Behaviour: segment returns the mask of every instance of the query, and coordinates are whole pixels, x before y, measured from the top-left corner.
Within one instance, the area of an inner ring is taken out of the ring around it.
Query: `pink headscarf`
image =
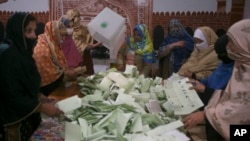
[[[232,75],[225,90],[223,91],[216,91],[213,95],[205,109],[206,116],[212,125],[225,139],[229,140],[230,134],[230,125],[236,124],[240,125],[241,124],[250,124],[250,111],[249,113],[250,105],[250,60],[250,19],[246,19],[238,22],[231,26],[228,31],[228,34],[231,39],[227,47],[228,54],[231,59],[235,60],[235,63]]]

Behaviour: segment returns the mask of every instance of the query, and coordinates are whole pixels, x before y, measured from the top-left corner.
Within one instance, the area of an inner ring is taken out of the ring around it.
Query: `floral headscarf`
[[[88,46],[93,44],[95,42],[89,33],[89,32],[86,26],[82,25],[81,26],[80,20],[81,22],[80,13],[77,9],[70,9],[65,13],[67,14],[63,15],[61,19],[64,19],[60,21],[64,26],[69,27],[74,29],[72,38],[79,52],[82,53],[87,47]]]
[[[231,40],[227,47],[228,55],[231,59],[235,60],[235,63],[232,75],[225,90],[226,91],[216,91],[213,95],[209,102],[208,106],[205,107],[205,112],[207,117],[209,121],[216,130],[225,138],[229,141],[230,129],[230,125],[236,124],[237,125],[243,124],[248,126],[250,123],[250,115],[249,111],[250,107],[250,93],[249,89],[250,85],[250,45],[250,20],[248,19],[239,21],[230,27],[227,34],[228,34]]]
[[[154,52],[153,54],[154,49],[153,48],[153,44],[150,38],[150,36],[146,25],[144,24],[137,24],[134,28],[134,30],[138,31],[140,38],[141,36],[141,41],[136,43],[134,37],[128,37],[126,40],[127,43],[131,50],[134,50],[137,54],[145,56],[144,57],[144,61],[150,63],[154,63],[155,61]]]

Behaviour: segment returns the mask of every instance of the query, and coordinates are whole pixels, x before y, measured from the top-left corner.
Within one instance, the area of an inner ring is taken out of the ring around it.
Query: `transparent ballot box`
[[[117,13],[106,7],[87,25],[87,27],[92,37],[99,42],[102,42],[104,46],[108,48],[110,51],[110,58],[116,58],[117,53],[121,45],[124,43],[125,37],[126,28],[125,23],[125,18],[120,15]]]

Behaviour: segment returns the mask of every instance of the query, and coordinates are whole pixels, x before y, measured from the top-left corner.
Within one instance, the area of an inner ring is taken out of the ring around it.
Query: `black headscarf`
[[[0,54],[0,92],[1,96],[0,103],[0,114],[1,112],[0,121],[1,125],[6,125],[14,123],[24,119],[33,113],[39,104],[38,95],[39,94],[40,82],[41,81],[39,73],[36,67],[35,62],[28,50],[29,46],[24,36],[24,30],[28,23],[34,20],[34,17],[28,14],[24,13],[16,13],[10,17],[8,21],[6,26],[6,30],[7,40],[11,42],[6,50]]]
[[[7,22],[6,29],[6,35],[7,39],[9,39],[14,45],[14,46],[18,48],[20,52],[24,53],[27,52],[32,54],[34,46],[35,46],[36,41],[35,37],[34,39],[29,39],[24,36],[25,27],[29,24],[30,21],[36,21],[35,17],[34,17],[31,15],[24,12],[18,12],[20,13],[16,13],[9,18]]]
[[[46,25],[42,22],[38,22],[40,23],[37,23],[36,35],[38,36],[39,35],[43,33],[44,33],[45,28],[44,30],[45,26]]]
[[[216,33],[218,37],[222,37],[221,36],[226,34],[226,30],[221,28],[217,30],[216,29]]]
[[[227,64],[232,62],[234,60],[232,60],[228,57],[226,48],[229,41],[229,39],[228,35],[224,34],[225,35],[221,35],[217,40],[214,45],[215,52],[217,53],[218,59],[219,59],[223,61],[223,63]]]
[[[192,38],[194,34],[194,32],[192,28],[187,26],[186,28],[185,26],[185,31],[186,29],[187,33],[189,33],[189,34]]]
[[[153,45],[155,50],[158,50],[160,46],[160,45],[164,39],[164,30],[162,26],[161,25],[157,25],[154,29],[153,34]]]

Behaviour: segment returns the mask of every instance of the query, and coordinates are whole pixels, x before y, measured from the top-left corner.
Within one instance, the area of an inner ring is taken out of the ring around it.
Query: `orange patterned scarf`
[[[67,68],[66,61],[64,54],[60,46],[60,41],[62,37],[61,37],[59,25],[57,21],[50,21],[52,22],[48,22],[45,26],[45,30],[44,34],[39,35],[37,44],[36,45],[34,49],[34,53],[33,56],[36,62],[39,72],[41,76],[42,80],[41,86],[44,86],[49,84],[55,81],[63,74],[65,69]]]

